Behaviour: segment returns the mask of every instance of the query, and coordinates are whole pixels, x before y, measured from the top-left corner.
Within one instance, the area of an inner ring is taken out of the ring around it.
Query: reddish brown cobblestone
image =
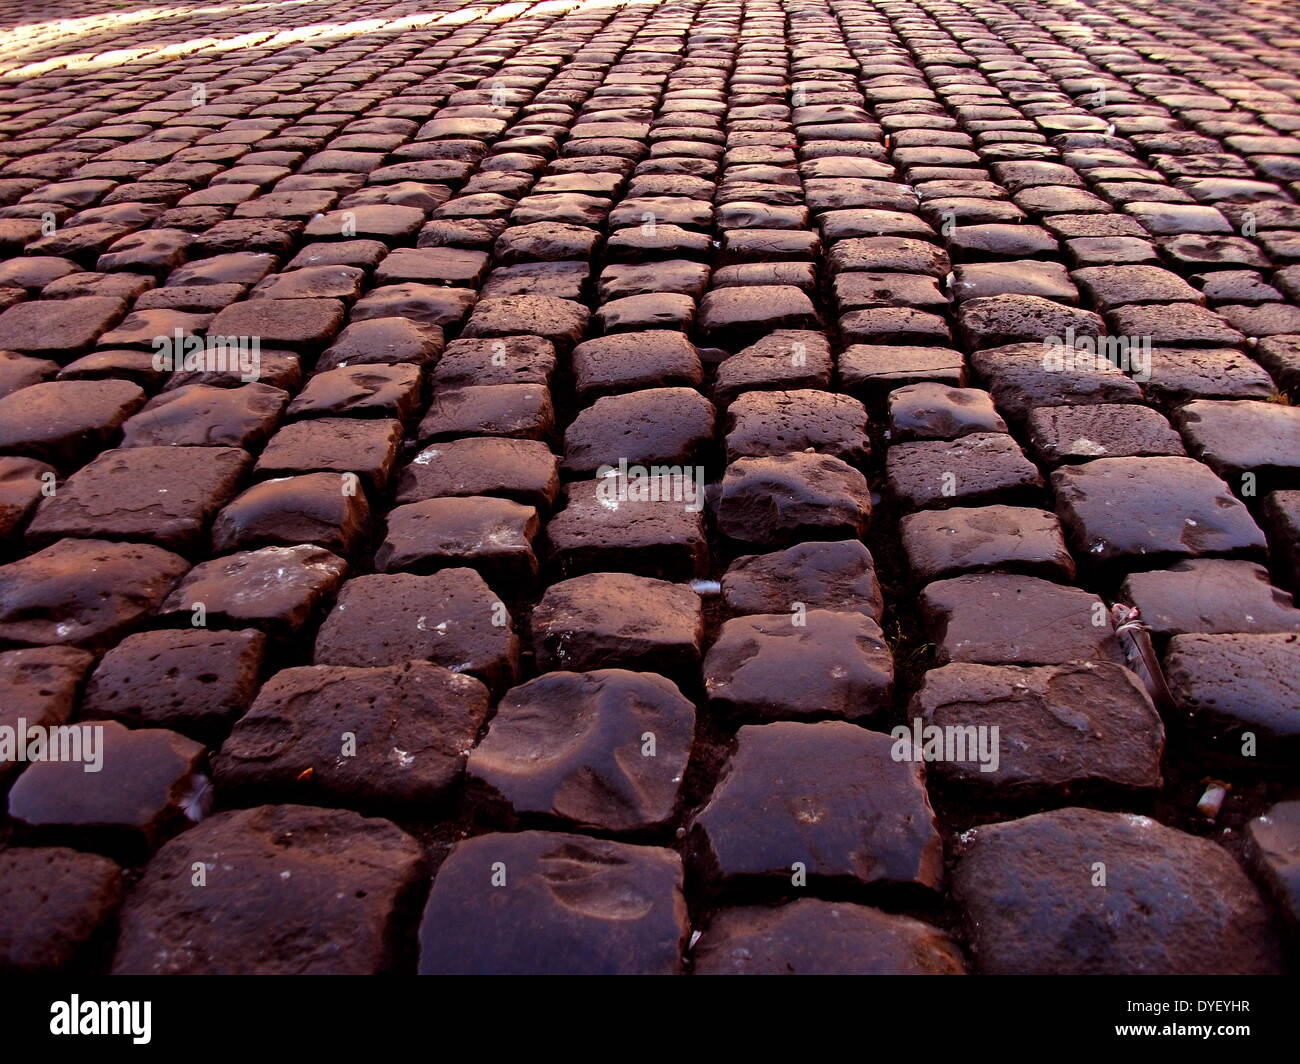
[[[1283,0],[750,0],[565,0],[116,5],[0,0],[0,973],[1269,973],[1294,968],[1300,691],[1300,364],[1300,13]]]

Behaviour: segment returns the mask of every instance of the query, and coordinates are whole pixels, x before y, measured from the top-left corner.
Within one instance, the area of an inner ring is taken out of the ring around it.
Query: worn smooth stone
[[[203,773],[207,754],[204,746],[169,730],[151,728],[129,729],[114,721],[79,726],[83,736],[86,728],[94,729],[93,748],[82,744],[80,760],[33,760],[12,785],[8,798],[8,816],[26,832],[56,842],[66,842],[109,853],[122,853],[138,859],[168,837],[202,819],[207,809],[209,784]]]
[[[721,579],[721,592],[728,609],[737,614],[773,614],[796,609],[796,603],[801,603],[808,609],[861,612],[879,622],[883,616],[884,604],[871,553],[858,539],[836,541],[803,543],[769,554],[739,556],[728,568]]]
[[[1207,467],[1187,457],[1156,457],[1152,458],[1104,458],[1078,466],[1065,467],[1051,474],[1058,516],[1077,555],[1092,564],[1105,566],[1141,563],[1144,569],[1163,559],[1214,555],[1253,556],[1265,549],[1265,538],[1242,503],[1232,497],[1226,485]]]
[[[268,546],[293,546],[299,544],[313,544],[343,556],[349,556],[358,548],[369,527],[370,513],[364,492],[337,473],[310,473],[302,476],[272,479],[254,485],[235,498],[219,512],[213,522],[212,543],[214,552],[222,553]]]
[[[871,516],[870,492],[864,476],[845,462],[829,455],[798,452],[770,457],[738,459],[726,468],[717,513],[719,531],[740,542],[779,546],[802,539],[860,538]]]
[[[590,672],[550,672],[510,691],[501,700],[486,736],[470,754],[467,771],[471,784],[480,786],[490,801],[502,802],[515,816],[552,818],[584,828],[617,832],[653,829],[669,821],[676,807],[694,736],[695,708],[670,681],[658,675],[600,668]]]
[[[484,437],[473,437],[435,443],[422,449],[398,473],[395,500],[399,505],[444,496],[498,495],[545,510],[549,508],[559,493],[558,461],[545,443],[533,440]]]
[[[106,650],[160,606],[175,582],[187,571],[188,563],[176,554],[149,544],[125,544],[93,539],[65,539],[0,568],[0,640],[25,646],[78,645],[93,650]]]
[[[1157,635],[1300,632],[1300,609],[1295,608],[1290,594],[1270,585],[1267,571],[1262,565],[1242,560],[1195,558],[1174,564],[1167,569],[1129,574],[1120,590],[1121,600],[1139,607],[1142,621]]]
[[[516,586],[530,584],[538,574],[538,562],[532,546],[540,525],[536,508],[508,500],[490,497],[470,496],[455,498],[436,498],[396,507],[387,515],[387,531],[375,554],[375,568],[381,572],[430,572],[463,565],[478,570],[491,584],[509,590],[513,596]]]
[[[1012,572],[1066,581],[1074,579],[1075,567],[1065,543],[1060,525],[1054,514],[1034,508],[992,505],[981,507],[953,507],[904,515],[900,521],[899,532],[911,572],[923,583],[963,573],[993,571]]]
[[[1103,457],[1185,456],[1181,438],[1164,417],[1155,411],[1136,404],[1099,404],[1075,406],[1053,406],[1033,410],[1028,417],[1027,427],[1031,448],[1039,461],[1051,466]]]
[[[0,651],[0,725],[16,735],[22,720],[26,727],[48,728],[66,724],[76,706],[78,691],[93,662],[92,654],[76,648],[51,646]],[[22,769],[19,761],[7,757],[0,760],[0,784],[4,784]]]
[[[232,447],[144,446],[106,451],[59,486],[57,494],[43,500],[29,526],[27,536],[32,543],[46,543],[64,536],[144,541],[173,550],[188,551],[197,546],[216,511],[234,494],[250,460],[246,452]]]
[[[1248,823],[1246,829],[1247,858],[1258,879],[1268,892],[1293,932],[1300,930],[1300,801],[1284,801],[1276,804]]]
[[[448,975],[487,974],[678,974],[689,932],[681,858],[669,849],[631,845],[558,832],[528,831],[519,833],[482,835],[458,843],[437,871],[420,928],[420,973]],[[507,887],[494,889],[491,881],[504,870]]]
[[[829,717],[853,720],[876,716],[889,704],[893,688],[893,661],[877,621],[864,614],[792,606],[789,612],[749,615],[726,621],[703,663],[704,686],[713,711],[747,719],[820,719]]]
[[[934,643],[937,663],[964,662],[997,665],[1026,665],[1057,664],[1078,660],[1124,662],[1106,610],[1100,599],[1085,590],[1055,584],[1037,577],[990,573],[964,575],[931,583],[921,593],[920,606],[924,624]]]

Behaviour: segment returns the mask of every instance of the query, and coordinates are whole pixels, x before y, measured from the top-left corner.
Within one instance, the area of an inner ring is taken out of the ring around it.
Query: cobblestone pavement
[[[590,972],[1259,973],[1292,969],[1300,898],[1300,610],[1300,187],[1300,17],[1290,3],[1108,0],[550,0],[494,6],[361,0],[101,5],[0,1],[0,767],[0,969],[121,972]]]

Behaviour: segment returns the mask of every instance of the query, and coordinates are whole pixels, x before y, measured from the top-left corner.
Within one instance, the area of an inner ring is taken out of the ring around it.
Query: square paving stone
[[[729,406],[726,419],[726,450],[728,462],[743,457],[775,456],[794,451],[813,451],[834,456],[854,465],[863,465],[868,458],[870,447],[867,412],[860,402],[852,397],[811,389],[790,391],[757,391],[740,395]]]
[[[550,508],[559,493],[558,461],[545,444],[539,441],[484,437],[472,437],[440,442],[424,448],[398,474],[395,501],[401,505],[443,496],[497,495],[545,510]]]
[[[977,432],[990,433],[1007,432],[1007,426],[995,409],[992,396],[978,389],[949,387],[938,382],[928,381],[905,386],[889,393],[888,403],[890,440],[895,443],[916,440],[950,440]]]
[[[1107,313],[1114,333],[1132,338],[1139,338],[1157,347],[1218,347],[1242,345],[1245,341],[1245,336],[1220,316],[1207,308],[1188,303],[1169,303],[1153,306],[1123,306]]]
[[[472,289],[443,287],[413,282],[376,287],[359,299],[352,309],[350,317],[354,328],[357,323],[394,318],[399,318],[413,325],[429,327],[451,327],[463,322],[477,301],[477,295]]]
[[[512,598],[533,584],[539,571],[533,545],[540,523],[535,507],[496,497],[468,496],[431,499],[399,506],[387,514],[387,531],[375,554],[375,568],[381,572],[407,571],[425,574],[446,568],[467,567],[477,570],[491,584]]]
[[[928,241],[904,237],[883,236],[845,239],[834,243],[828,255],[829,269],[832,275],[848,272],[879,272],[921,274],[942,278],[952,271],[949,256],[944,250]]]
[[[422,442],[462,436],[478,435],[538,440],[548,438],[554,430],[554,413],[549,390],[540,384],[499,384],[479,386],[467,386],[439,390],[419,426],[417,437]]]
[[[1197,400],[1182,406],[1176,413],[1177,422],[1193,453],[1205,462],[1235,490],[1244,495],[1267,492],[1274,489],[1300,487],[1300,408],[1276,403],[1249,401],[1207,401]]]
[[[748,720],[811,719],[836,718],[854,720],[878,716],[889,706],[893,688],[893,661],[877,620],[863,613],[792,607],[789,612],[743,616],[726,621],[703,664],[705,689],[713,712]]]
[[[124,380],[85,381],[61,380],[33,384],[0,399],[0,452],[47,462],[66,472],[76,469],[118,438],[123,423],[145,403],[145,393],[138,385]]]
[[[193,629],[142,632],[129,636],[104,656],[89,679],[81,709],[82,719],[116,719],[130,726],[168,728],[204,742],[219,739],[252,702],[260,680],[266,649],[266,637],[257,630],[217,631]]]
[[[480,294],[482,298],[492,298],[533,294],[583,302],[587,294],[591,265],[588,261],[574,262],[529,262],[495,268],[487,277]]]
[[[205,746],[171,731],[153,728],[129,729],[115,721],[73,726],[82,743],[79,757],[69,758],[66,747],[61,760],[33,760],[12,785],[8,797],[8,815],[26,836],[56,844],[68,844],[138,861],[167,838],[203,819],[209,804]]]
[[[962,302],[977,298],[996,296],[1034,296],[1072,305],[1079,303],[1078,290],[1063,266],[1057,263],[1021,260],[1017,261],[990,263],[970,263],[956,266],[952,286],[955,298]]]
[[[666,293],[653,293],[626,297],[604,303],[595,314],[597,328],[607,334],[660,329],[687,332],[692,328],[696,313],[695,301],[689,296]]]
[[[107,296],[85,296],[68,299],[29,301],[12,306],[0,313],[0,349],[27,355],[51,355],[64,362],[89,350],[100,336],[117,324],[126,313],[127,305],[123,299]]]
[[[617,669],[602,669],[583,673],[554,671],[511,690],[501,700],[486,736],[470,754],[467,769],[470,785],[518,818],[545,817],[589,829],[618,832],[655,829],[668,822],[675,812],[694,737],[695,708],[669,680],[657,675]]]
[[[574,301],[539,295],[521,295],[481,299],[462,332],[464,338],[496,338],[520,335],[535,335],[551,341],[558,350],[568,351],[581,339],[587,327],[589,312],[583,305]]]
[[[398,968],[400,919],[423,877],[420,844],[386,820],[365,818],[353,812],[284,805],[222,812],[171,841],[157,853],[124,908],[113,970],[115,974],[162,975],[197,974],[378,974]],[[194,886],[196,865],[204,869],[204,886]]]
[[[1103,458],[1083,465],[1060,468],[1051,475],[1058,515],[1077,556],[1098,567],[1123,566],[1148,568],[1170,558],[1209,556],[1255,556],[1265,551],[1265,538],[1244,505],[1233,497],[1227,485],[1204,465],[1189,458],[1157,457],[1149,458]]]
[[[281,640],[294,636],[315,619],[341,583],[348,566],[344,560],[319,547],[303,544],[286,547],[268,547],[227,555],[195,566],[167,597],[158,614],[176,623],[193,625],[197,617],[205,626],[237,629],[256,627]]]
[[[951,302],[951,297],[940,291],[937,278],[922,274],[861,272],[840,274],[833,279],[833,290],[836,302],[841,312],[872,307],[907,306],[941,313]]]
[[[800,609],[861,612],[879,622],[882,618],[884,605],[872,555],[865,545],[855,540],[803,543],[773,553],[739,556],[728,568],[721,579],[721,592],[727,608],[737,614],[776,614]]]
[[[320,629],[315,643],[314,664],[374,667],[400,664],[413,660],[428,660],[460,673],[470,673],[498,692],[513,682],[518,666],[518,643],[507,610],[480,575],[470,568],[453,568],[430,575],[382,574],[359,576],[345,583]]]
[[[59,486],[57,494],[43,500],[28,529],[28,539],[34,543],[46,543],[65,536],[143,541],[180,551],[196,550],[212,517],[224,502],[234,494],[250,460],[245,451],[229,447],[147,446],[106,451]]]
[[[666,848],[638,846],[557,832],[527,831],[484,835],[457,843],[437,872],[421,923],[419,972],[444,975],[505,974],[678,975],[690,928],[684,896],[681,857]]]
[[[72,714],[83,679],[93,664],[93,657],[89,652],[72,647],[51,646],[0,651],[0,725],[16,736],[20,729],[55,727],[66,723]],[[0,786],[21,770],[21,763],[11,748],[0,760]]]
[[[1186,456],[1181,439],[1165,418],[1154,410],[1135,404],[1091,404],[1079,406],[1056,406],[1037,409],[1030,413],[1027,426],[1030,446],[1039,462],[1049,466],[1086,461],[1100,457]]]
[[[366,279],[366,271],[357,267],[337,265],[333,266],[311,266],[288,272],[269,275],[255,286],[249,296],[250,300],[267,299],[283,300],[308,298],[337,299],[350,303],[360,295]]]
[[[894,739],[839,720],[811,724],[786,722],[741,727],[737,735],[737,746],[709,802],[696,818],[693,835],[702,868],[710,876],[734,885],[788,885],[793,874],[804,872],[809,883],[825,887],[863,886],[939,888],[943,875],[942,845],[924,783],[923,765],[893,758]]]
[[[866,402],[877,403],[893,389],[926,381],[957,387],[965,383],[964,359],[961,352],[945,348],[883,345],[850,345],[839,355],[838,366],[841,383],[846,391]]]
[[[1100,352],[1094,348],[1023,343],[974,352],[971,359],[972,368],[986,383],[1000,413],[1010,421],[1023,423],[1034,409],[1044,407],[1109,403],[1140,403],[1143,397],[1140,386],[1124,372],[1120,365],[1140,368],[1145,357],[1143,348],[1125,347],[1117,343]]]
[[[670,259],[656,262],[640,263],[612,263],[600,273],[598,292],[601,302],[652,292],[676,293],[697,298],[703,294],[708,283],[710,273],[709,266],[683,259],[675,260]]]
[[[725,909],[717,913],[693,950],[695,975],[957,975],[966,972],[961,951],[944,932],[915,918],[887,913],[868,906],[804,898],[776,907],[759,906]]]
[[[79,965],[93,961],[112,935],[112,919],[125,893],[121,868],[108,858],[59,847],[12,847],[0,853],[0,970],[9,975],[65,975],[77,971]]]
[[[1136,265],[1110,265],[1077,270],[1071,275],[1099,310],[1108,311],[1124,305],[1186,303],[1203,304],[1204,298],[1198,291],[1176,274],[1154,266]]]
[[[1247,355],[1232,348],[1156,348],[1151,351],[1149,377],[1142,383],[1146,393],[1157,403],[1170,407],[1195,399],[1216,399],[1267,400],[1276,388],[1267,372]]]
[[[1053,337],[1066,344],[1070,336],[1078,338],[1095,338],[1105,333],[1105,323],[1093,312],[1065,305],[1040,296],[1007,294],[973,298],[962,303],[958,312],[958,322],[963,337],[974,351],[1023,343],[1045,343]],[[1143,335],[1142,330],[1121,330],[1132,335]]]
[[[630,393],[603,397],[577,415],[565,431],[563,468],[573,473],[598,473],[603,466],[616,466],[624,458],[629,465],[691,466],[701,461],[713,437],[715,420],[713,405],[695,390],[688,388],[653,388]]]
[[[675,679],[697,673],[704,631],[701,599],[690,587],[632,574],[601,573],[586,574],[555,583],[547,589],[531,615],[532,638],[540,671],[565,670],[584,672],[607,667],[660,673]]]
[[[586,341],[574,348],[571,360],[576,394],[580,402],[588,403],[604,396],[654,387],[698,387],[704,381],[699,352],[683,333],[666,330],[627,332]]]
[[[1037,469],[1024,455],[1012,437],[1004,433],[977,432],[949,441],[922,441],[898,444],[889,449],[886,460],[886,478],[890,491],[907,509],[932,509],[1002,503],[1015,505],[1039,502],[1044,485]]]
[[[332,298],[277,299],[263,298],[233,304],[218,313],[211,321],[207,330],[209,336],[232,337],[257,337],[261,346],[291,349],[295,351],[313,351],[322,347],[337,333],[343,322],[344,306],[340,300]]]
[[[503,266],[540,262],[575,261],[592,261],[600,241],[600,233],[591,227],[560,221],[534,221],[527,224],[515,225],[503,229],[493,243],[493,253],[496,263]]]
[[[1039,667],[955,663],[928,672],[911,703],[909,717],[922,722],[923,747],[935,776],[987,801],[1051,800],[1080,795],[1119,797],[1160,787],[1164,726],[1142,682],[1128,669],[1109,663],[1077,662]],[[979,745],[977,728],[993,736],[992,749]],[[952,735],[955,756],[950,760],[947,737]]]
[[[318,240],[363,239],[378,239],[390,245],[399,244],[414,236],[425,221],[425,212],[415,207],[387,204],[357,205],[345,210],[334,210],[315,217],[307,224],[303,235],[308,239]]]
[[[398,248],[386,256],[377,266],[374,275],[374,284],[379,285],[399,284],[409,282],[437,284],[474,288],[480,285],[487,271],[489,259],[486,253],[452,248]]]
[[[1070,808],[977,828],[968,834],[954,874],[954,895],[963,912],[976,972],[983,974],[1086,975],[1125,974],[1268,974],[1281,969],[1276,943],[1269,931],[1270,914],[1253,884],[1228,852],[1215,842],[1180,832],[1138,815]],[[1107,887],[1092,885],[1103,868]]]
[[[154,397],[123,426],[122,447],[156,446],[235,447],[256,451],[270,437],[289,398],[284,390],[260,383],[250,383],[237,387],[215,387],[205,384],[184,385]]]
[[[921,583],[963,573],[995,571],[1018,573],[1068,581],[1075,576],[1075,565],[1066,547],[1059,522],[1053,513],[1033,508],[993,505],[973,508],[954,507],[905,515],[900,520],[899,532],[910,569]]]
[[[702,513],[704,500],[701,469],[699,480],[671,473],[641,476],[620,476],[617,470],[595,480],[574,482],[567,486],[566,507],[553,516],[546,528],[550,559],[564,578],[592,572],[624,571],[666,580],[687,581],[705,575],[708,565],[708,546]]]
[[[809,330],[781,330],[774,331],[738,353],[724,359],[717,368],[713,391],[714,401],[721,405],[727,405],[748,390],[829,389],[832,372],[832,355],[827,337],[822,333]]]
[[[726,468],[717,509],[718,529],[725,535],[740,542],[779,546],[801,539],[860,538],[871,517],[870,490],[862,474],[835,456],[801,452],[769,457],[737,459]]]
[[[775,330],[817,328],[820,323],[817,313],[807,294],[795,286],[752,286],[714,289],[705,294],[701,301],[697,321],[700,332],[712,345],[735,351]]]
[[[289,404],[285,414],[288,419],[339,416],[390,418],[406,423],[417,413],[421,404],[421,369],[415,365],[366,365],[362,364],[318,372]]]
[[[934,644],[937,663],[962,662],[995,665],[1044,665],[1090,660],[1123,663],[1123,657],[1104,604],[1096,595],[1078,588],[1059,585],[1037,577],[999,573],[965,574],[926,585],[919,599],[924,626]]]
[[[1264,732],[1259,753],[1271,760],[1291,760],[1300,732],[1300,634],[1287,633],[1197,634],[1177,635],[1171,640],[1164,660],[1165,677],[1178,709],[1192,718],[1194,725],[1217,737],[1230,755],[1241,756],[1243,735]]]
[[[1129,574],[1120,590],[1120,600],[1138,607],[1143,621],[1155,635],[1300,632],[1300,610],[1295,607],[1290,594],[1270,584],[1267,570],[1262,565],[1242,560],[1199,558],[1180,562],[1166,569]]]
[[[309,666],[280,670],[264,684],[248,712],[238,720],[214,761],[214,780],[222,793],[238,794],[241,800],[276,799],[368,809],[424,806],[435,801],[460,779],[468,752],[486,718],[489,704],[488,689],[475,678],[422,661],[376,668]]]
[[[383,491],[394,467],[402,437],[401,422],[386,419],[318,418],[286,424],[270,439],[254,467],[254,475],[261,478],[285,477],[314,472],[354,475],[362,485],[377,493]]]
[[[549,385],[556,369],[556,355],[553,343],[538,337],[515,336],[495,339],[459,339],[448,344],[434,369],[433,378],[435,389],[444,390],[461,387],[515,384]]]
[[[335,473],[314,473],[301,476],[272,479],[253,485],[230,502],[217,514],[212,527],[213,552],[222,553],[268,546],[293,546],[297,544],[313,544],[345,557],[353,554],[369,532],[370,510],[363,492],[345,477]]]
[[[148,544],[127,544],[93,540],[64,539],[20,560],[0,567],[0,639],[24,645],[82,645],[94,650],[106,649],[158,606],[189,565],[182,557]]]

